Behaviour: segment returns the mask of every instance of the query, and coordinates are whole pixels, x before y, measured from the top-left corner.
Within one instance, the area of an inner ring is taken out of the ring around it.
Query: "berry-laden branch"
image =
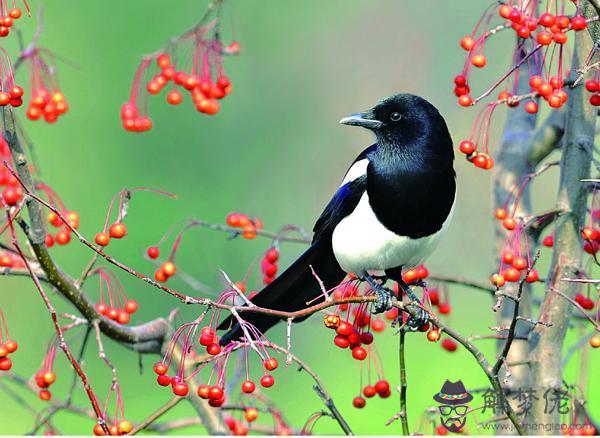
[[[108,428],[102,417],[102,413],[99,405],[98,400],[89,383],[87,376],[71,352],[64,338],[63,332],[59,323],[56,311],[47,296],[39,280],[35,274],[19,244],[9,211],[7,211],[7,217],[10,223],[9,227],[12,238],[12,244],[20,256],[44,302],[51,316],[58,338],[59,346],[67,357],[72,366],[79,376],[82,382],[91,404],[97,417],[101,428],[107,435],[109,432]]]
[[[564,213],[557,219],[554,240],[554,247],[545,295],[541,307],[540,318],[552,324],[552,327],[535,328],[530,343],[532,347],[531,362],[531,380],[533,384],[541,386],[540,390],[558,390],[563,386],[561,355],[556,353],[561,351],[571,316],[571,304],[555,292],[558,288],[565,296],[574,297],[577,289],[576,283],[560,282],[563,277],[576,276],[581,264],[581,247],[580,238],[582,226],[585,220],[588,192],[581,180],[589,177],[597,113],[597,109],[586,102],[582,87],[572,89],[565,115],[566,122],[560,168],[560,178],[557,205]],[[583,60],[592,48],[592,42],[586,33],[576,34],[572,68],[574,77],[576,70],[582,66]],[[538,400],[534,400],[529,416],[531,423],[560,424],[558,413],[550,412]],[[590,9],[589,2],[584,2],[584,13]]]
[[[43,270],[51,269],[47,273],[49,280],[60,291],[64,294],[65,285],[68,285],[66,297],[78,307],[82,305],[84,317],[90,316],[90,320],[99,319],[102,331],[117,340],[133,343],[133,347],[145,351],[156,351],[153,346],[151,350],[148,345],[156,345],[156,334],[164,335],[163,330],[156,330],[152,336],[147,335],[154,330],[146,330],[159,323],[155,321],[147,324],[148,327],[139,326],[132,330],[140,333],[130,333],[130,329],[119,327],[111,327],[110,322],[97,313],[89,301],[83,301],[88,304],[83,307],[81,301],[84,296],[76,288],[73,281],[66,277],[53,263],[44,245],[37,246],[31,243]],[[176,297],[186,303],[203,305],[238,313],[261,313],[279,317],[288,320],[308,316],[330,307],[353,303],[371,303],[376,301],[376,296],[356,296],[328,301],[294,312],[289,312],[263,308],[256,306],[231,306],[205,298],[193,298],[173,290],[126,266],[88,242],[71,224],[65,223],[82,243],[97,253],[107,261],[128,273]],[[464,346],[475,358],[490,381],[492,386],[502,400],[507,401],[498,379],[494,374],[486,358],[471,342],[454,330],[446,326],[437,317],[432,316],[435,325]],[[58,209],[39,197],[26,186],[17,174],[14,174],[22,185],[26,195],[45,206],[58,215],[62,219],[66,220]],[[393,306],[417,317],[417,309],[414,304],[404,305],[400,302],[395,301]],[[504,403],[504,408],[508,417],[518,430],[522,430],[511,407]],[[59,272],[60,276],[56,277]]]

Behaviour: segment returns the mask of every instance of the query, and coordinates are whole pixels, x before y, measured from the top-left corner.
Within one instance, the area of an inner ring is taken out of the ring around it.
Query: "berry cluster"
[[[7,323],[1,308],[0,309],[0,317],[1,321],[0,328],[0,371],[9,371],[12,367],[12,361],[8,355],[13,353],[18,350],[18,345],[16,341],[10,339],[8,329]]]
[[[584,295],[578,292],[575,296],[575,300],[583,309],[588,310],[592,310],[595,306],[595,302],[591,299],[590,295],[590,291],[588,289],[587,295]]]
[[[55,243],[62,246],[67,245],[71,242],[71,228],[78,229],[80,225],[80,218],[78,213],[73,210],[68,210],[63,202],[56,192],[51,187],[41,182],[36,184],[36,189],[47,197],[50,204],[54,205],[60,213],[60,215],[52,211],[47,216],[47,223],[58,230],[53,235],[47,228],[46,233],[46,238],[45,242],[48,248],[53,247]]]
[[[496,100],[489,104],[479,113],[470,138],[460,143],[460,151],[477,167],[483,169],[491,169],[494,164],[487,142],[492,114],[498,105],[503,104],[511,108],[519,106],[521,101],[525,101],[524,110],[531,114],[537,113],[539,108],[538,99],[542,99],[553,109],[559,108],[567,102],[568,95],[564,88],[563,59],[564,46],[568,39],[568,31],[581,31],[587,28],[587,21],[580,13],[578,2],[574,16],[565,15],[567,1],[559,0],[555,8],[549,3],[542,13],[538,13],[539,1],[528,2],[522,1],[506,3],[500,2],[485,11],[471,34],[460,39],[460,45],[467,53],[463,69],[454,79],[454,93],[458,98],[459,106],[468,107],[491,94],[501,85],[505,88],[498,93]],[[487,40],[505,29],[513,29],[519,39],[513,55],[513,63],[509,71],[480,96],[474,99],[471,95],[470,79],[473,67],[480,69],[486,66],[488,61],[485,52]],[[525,94],[519,94],[519,81],[527,81],[530,91]],[[528,61],[530,65],[529,76],[520,73],[519,68]],[[590,100],[594,104],[600,104],[600,98],[595,93]],[[595,81],[588,81],[591,87],[590,92],[597,93]],[[494,18],[499,16],[502,21],[497,27],[493,25]],[[555,9],[555,14],[549,9]]]
[[[29,63],[30,67],[31,98],[26,112],[26,116],[29,120],[34,121],[43,118],[47,123],[51,124],[57,121],[59,117],[67,113],[70,108],[63,93],[60,89],[56,66],[49,61],[55,59],[50,51],[44,48],[38,48],[34,46],[29,46],[21,55],[22,60]]]
[[[273,246],[265,253],[264,257],[261,262],[261,270],[263,274],[263,282],[265,285],[271,283],[274,279],[277,273],[278,269],[277,262],[279,258],[279,252],[277,248]]]
[[[529,246],[527,234],[523,228],[523,224],[513,216],[509,216],[505,208],[498,208],[495,212],[495,218],[502,222],[502,226],[509,231],[509,235],[505,242],[500,258],[499,271],[491,276],[491,282],[495,287],[500,288],[507,282],[517,283],[521,281],[524,275],[526,283],[533,283],[539,280],[539,273],[532,267],[531,258],[529,252]]]
[[[109,434],[112,436],[128,435],[133,429],[133,424],[125,418],[123,401],[119,384],[116,380],[111,386],[103,410],[102,418],[108,427]],[[115,411],[112,421],[107,421],[108,416],[107,413],[110,401],[114,393],[115,397]],[[93,427],[93,435],[98,436],[105,436],[106,434],[100,423],[96,423]]]
[[[242,229],[242,237],[250,240],[255,238],[257,230],[261,230],[263,228],[262,221],[257,218],[252,218],[244,214],[240,213],[230,213],[226,218],[226,222],[230,227]]]
[[[164,387],[171,386],[173,394],[182,397],[188,396],[189,388],[187,381],[201,371],[206,362],[200,366],[189,376],[185,377],[185,354],[180,360],[174,375],[168,375],[169,368],[172,360],[175,346],[180,345],[182,350],[191,354],[196,354],[193,348],[193,337],[199,326],[199,322],[203,316],[194,322],[182,325],[174,334],[169,347],[162,361],[155,363],[154,371],[157,375],[157,381],[159,385]],[[226,366],[230,355],[236,348],[241,348],[241,344],[231,343],[222,350],[213,327],[209,325],[201,328],[198,343],[205,348],[207,353],[215,359],[209,363],[214,363],[213,371],[207,383],[198,386],[197,395],[202,399],[208,400],[209,405],[213,407],[220,407],[225,403],[226,397],[225,390]],[[252,342],[253,348],[260,356],[263,366],[263,374],[259,382],[262,387],[269,388],[275,384],[275,379],[271,372],[278,368],[279,364],[276,358],[269,356],[259,334],[254,327],[244,322],[244,329],[256,336],[256,340]],[[249,378],[249,372],[246,364],[246,378],[241,385],[241,393],[250,394],[256,390],[256,383]],[[221,302],[231,297],[234,292],[227,292],[222,295]],[[248,355],[248,345],[244,345],[244,354]],[[211,382],[216,373],[216,381]],[[213,314],[213,319],[217,315]]]
[[[53,369],[57,345],[56,339],[52,339],[49,343],[42,367],[34,376],[34,380],[39,389],[40,389],[38,395],[41,400],[48,401],[51,399],[52,395],[48,388],[56,381],[56,375]]]
[[[22,17],[22,12],[20,8],[14,6],[14,2],[12,8],[8,9],[5,0],[0,3],[0,37],[6,37],[10,34],[10,30],[13,25],[15,20],[17,20]],[[28,4],[24,2],[28,14],[30,13]]]
[[[18,181],[3,164],[0,168],[0,179],[1,199],[3,204],[10,207],[15,206],[23,199],[23,191]],[[0,138],[0,162],[6,161],[12,164],[12,158],[8,143],[6,141],[3,135]]]
[[[99,277],[100,291],[100,296],[99,301],[95,306],[98,313],[120,324],[128,324],[131,319],[131,315],[137,311],[138,307],[137,301],[128,298],[122,285],[116,276],[113,271],[101,267],[96,269],[90,273],[90,276],[96,275]]]
[[[222,54],[239,54],[239,43],[235,42],[224,48],[221,42],[218,28],[220,16],[218,12],[214,21],[207,22],[210,14],[206,15],[193,29],[178,37],[171,40],[166,50],[161,53],[147,57],[141,62],[134,79],[130,99],[121,107],[121,119],[125,130],[133,132],[143,132],[151,129],[153,124],[147,113],[147,100],[149,95],[156,95],[171,84],[170,90],[165,98],[170,105],[180,105],[184,98],[184,93],[188,92],[197,111],[212,116],[220,111],[220,100],[232,92],[231,80],[223,73]]]
[[[354,398],[352,403],[354,407],[360,409],[366,407],[366,398],[371,398],[377,395],[381,398],[386,398],[390,397],[391,393],[390,385],[387,380],[382,379],[377,381],[374,385],[366,385],[362,390],[362,396],[358,396]]]

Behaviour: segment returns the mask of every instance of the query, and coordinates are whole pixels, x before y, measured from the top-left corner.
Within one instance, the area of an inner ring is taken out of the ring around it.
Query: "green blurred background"
[[[310,229],[353,157],[373,140],[367,131],[338,125],[339,118],[371,106],[380,98],[398,92],[410,92],[429,98],[445,115],[456,143],[468,134],[476,111],[459,109],[451,92],[453,76],[460,70],[464,57],[456,42],[472,28],[486,2],[467,0],[449,2],[381,0],[240,0],[227,2],[224,27],[227,40],[233,27],[244,53],[226,61],[225,70],[233,81],[234,93],[222,102],[222,112],[214,118],[198,114],[188,101],[176,108],[166,104],[163,94],[150,100],[154,130],[140,135],[125,132],[120,126],[119,107],[126,99],[141,55],[158,49],[169,38],[192,26],[204,11],[207,1],[181,0],[171,3],[138,0],[101,2],[33,1],[34,18],[20,20],[26,42],[33,35],[38,7],[44,6],[44,28],[40,44],[69,62],[58,61],[61,85],[72,110],[54,125],[24,121],[24,125],[35,146],[45,182],[58,191],[69,208],[80,212],[82,232],[90,238],[101,229],[110,199],[122,187],[149,186],[178,194],[177,201],[142,192],[134,196],[127,221],[129,236],[110,245],[109,252],[123,262],[148,274],[153,268],[141,255],[147,246],[156,242],[170,225],[190,216],[221,223],[231,210],[259,216],[269,230],[291,222]],[[460,275],[486,281],[495,261],[490,199],[490,173],[478,171],[458,157],[458,204],[451,230],[428,265],[435,273]],[[398,411],[397,397],[373,400],[360,412],[350,405],[359,388],[359,364],[333,345],[318,316],[294,328],[293,348],[321,377],[356,433],[399,435],[399,423],[386,427],[384,423]],[[487,381],[475,362],[462,348],[452,354],[414,334],[407,341],[409,419],[413,429],[445,379],[461,379],[470,389],[484,387]],[[14,357],[13,371],[28,378],[38,369],[53,328],[47,312],[30,280],[1,278],[0,299],[14,337],[22,345]],[[181,268],[212,286],[221,287],[217,269],[225,269],[233,279],[240,279],[255,256],[267,247],[268,240],[227,240],[225,235],[196,228],[183,243],[178,259]],[[140,374],[137,355],[106,339],[107,353],[118,367],[127,417],[139,421],[170,398],[170,391],[157,387],[150,369],[156,357],[141,357],[146,372]],[[293,426],[300,427],[310,414],[323,408],[308,377],[293,369],[276,371],[277,385],[267,391]],[[465,334],[487,333],[494,320],[490,299],[477,291],[452,286],[450,323]],[[128,293],[141,303],[133,324],[163,315],[178,306],[185,321],[196,317],[198,308],[180,306],[170,297],[118,271]],[[0,390],[0,434],[21,434],[31,430],[33,415]],[[476,88],[490,82],[510,62],[510,36],[503,36],[489,46],[490,62]],[[97,358],[96,346],[92,342],[84,361],[95,392],[104,399],[110,380],[110,372]],[[51,250],[66,271],[77,276],[91,254],[76,243]],[[392,386],[398,383],[397,341],[389,329],[376,340]],[[58,429],[71,434],[90,434],[93,422],[70,414],[56,415]],[[534,190],[534,204],[541,209],[553,205],[555,175],[547,174]],[[52,391],[62,400],[72,375],[60,351],[56,361],[58,380]],[[587,392],[590,412],[600,412],[600,385],[591,377]],[[287,264],[304,248],[294,243],[283,246],[282,266]],[[319,421],[315,433],[338,434],[340,428],[330,419]],[[185,402],[164,418],[183,418],[194,414]],[[497,143],[504,116],[502,109],[495,117],[492,138]],[[36,408],[43,405],[35,396],[6,382]],[[566,377],[572,381],[580,367],[577,357],[569,365]],[[61,312],[73,310],[56,295],[52,300]],[[493,341],[478,341],[487,355],[493,355]],[[187,292],[190,288],[176,278],[169,284]],[[283,326],[272,331],[274,340],[284,340]],[[97,297],[97,282],[87,284],[87,292]],[[70,333],[71,346],[76,349],[81,335]],[[591,372],[600,366],[597,354],[592,354]],[[7,48],[16,54],[13,35],[7,39]],[[75,400],[85,406],[83,391],[77,390]],[[196,425],[181,432],[200,433],[204,430]],[[17,76],[25,84],[28,75],[24,68]],[[431,434],[431,426],[418,429]]]

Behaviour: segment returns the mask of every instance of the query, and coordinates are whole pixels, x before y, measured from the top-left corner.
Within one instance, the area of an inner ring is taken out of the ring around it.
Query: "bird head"
[[[413,146],[439,149],[445,152],[452,149],[452,141],[444,119],[436,108],[426,100],[418,96],[410,94],[398,94],[384,99],[368,111],[353,114],[340,120],[341,124],[364,127],[372,131],[377,136],[379,144],[389,144],[403,148]]]

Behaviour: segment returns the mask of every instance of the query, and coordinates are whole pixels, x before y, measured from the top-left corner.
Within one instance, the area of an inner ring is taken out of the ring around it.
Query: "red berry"
[[[458,100],[459,105],[465,107],[471,106],[473,102],[473,100],[469,95],[465,94],[466,95],[461,95]]]
[[[376,392],[380,395],[390,391],[390,386],[388,381],[383,379],[376,382],[375,387]]]
[[[114,238],[119,239],[123,237],[127,234],[126,226],[121,222],[116,222],[111,225],[109,229],[109,233],[110,237]]]
[[[158,258],[160,254],[159,248],[155,246],[151,246],[147,248],[147,254],[149,258],[154,259]]]
[[[472,57],[471,62],[475,67],[482,68],[486,65],[488,59],[484,56],[486,55],[479,54]]]
[[[108,234],[103,232],[100,232],[96,234],[94,239],[96,244],[103,247],[108,245],[110,241],[110,238]]]
[[[366,404],[366,400],[363,398],[359,396],[360,397],[355,397],[353,400],[353,405],[354,407],[359,409],[364,408]]]
[[[251,393],[255,391],[256,386],[254,382],[250,380],[247,380],[243,382],[241,386],[242,392],[247,393]]]
[[[441,336],[439,330],[435,329],[431,329],[427,334],[427,339],[431,342],[437,342],[440,338]]]
[[[269,374],[266,374],[261,377],[260,382],[261,386],[265,387],[265,388],[273,386],[275,382],[273,376]]]
[[[448,302],[444,302],[439,304],[438,309],[440,314],[449,314],[451,311],[451,307],[449,303]]]
[[[220,399],[224,396],[224,392],[222,388],[218,386],[213,386],[209,388],[208,395],[209,399],[215,400],[219,400]]]
[[[538,104],[534,101],[528,101],[525,105],[525,111],[531,114],[534,114],[538,112]]]
[[[374,397],[377,392],[374,386],[370,385],[367,385],[363,390],[363,395],[368,398]]]
[[[585,81],[585,87],[587,90],[588,91],[594,93],[600,90],[600,82],[592,79]]]
[[[153,368],[155,373],[159,375],[165,375],[168,370],[168,366],[165,364],[161,362],[158,362],[154,364]]]
[[[354,327],[350,323],[346,321],[342,321],[339,325],[336,330],[336,333],[343,336],[347,336],[351,335],[354,331]]]
[[[471,154],[476,150],[476,146],[472,142],[468,140],[465,140],[460,143],[459,150],[466,155],[470,155]]]
[[[464,36],[460,41],[460,45],[464,50],[469,51],[474,47],[475,43],[475,39],[471,36]]]
[[[367,357],[367,351],[363,347],[357,346],[352,349],[352,355],[354,359],[362,361],[363,360]]]
[[[538,281],[539,280],[539,276],[538,272],[534,269],[531,269],[529,273],[527,274],[526,278],[526,282],[529,283],[533,283]]]
[[[548,247],[553,247],[554,243],[554,239],[552,235],[547,235],[549,236],[545,236],[542,242],[543,246]]]
[[[453,340],[449,338],[445,338],[442,342],[441,344],[444,349],[450,352],[452,352],[456,351],[457,347],[457,344]]]
[[[183,95],[177,90],[171,90],[167,95],[167,102],[172,105],[178,105],[182,102],[183,98]]]
[[[172,386],[172,390],[174,394],[178,396],[183,397],[187,395],[189,390],[187,383],[183,382],[178,382]]]
[[[264,366],[268,371],[272,371],[278,368],[278,362],[276,358],[272,357],[270,357],[264,361]]]
[[[214,356],[220,353],[221,352],[221,348],[219,344],[217,343],[211,343],[207,348],[207,353],[213,356]]]
[[[519,271],[512,267],[510,267],[503,271],[502,275],[507,282],[515,282],[519,281],[521,275]]]
[[[138,304],[137,301],[133,300],[128,300],[125,302],[124,309],[127,313],[132,314],[136,312],[138,308]]]
[[[499,288],[503,286],[505,283],[506,282],[504,276],[503,276],[500,274],[493,274],[491,278],[492,285],[493,285]]]

